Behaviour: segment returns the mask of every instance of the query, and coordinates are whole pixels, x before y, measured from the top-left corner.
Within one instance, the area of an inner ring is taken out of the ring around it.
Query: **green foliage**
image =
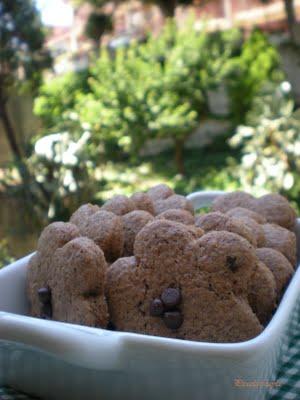
[[[246,122],[248,126],[240,126],[235,134],[230,141],[233,146],[241,146],[243,155],[238,173],[242,186],[249,190],[261,193],[267,190],[283,192],[291,198],[298,198],[300,193],[300,183],[299,179],[300,163],[299,159],[300,151],[300,110],[294,110],[294,104],[288,93],[290,86],[288,82],[284,82],[274,90],[274,86],[269,85],[263,89],[259,97],[255,99],[252,110],[247,115]]]
[[[231,71],[228,78],[228,87],[231,104],[231,110],[234,122],[239,123],[243,123],[247,112],[252,106],[252,102],[264,84],[269,81],[279,83],[283,78],[283,74],[279,67],[280,62],[279,55],[276,49],[269,42],[265,34],[256,28],[242,46],[241,54],[232,59],[230,69]]]
[[[1,239],[0,242],[0,268],[9,264],[13,262],[14,260],[10,255],[8,249],[8,244],[6,240],[5,239]]]
[[[240,35],[238,31],[219,32],[212,34],[207,33],[204,28],[201,32],[196,31],[191,22],[184,30],[178,30],[171,21],[157,39],[151,35],[143,45],[133,44],[127,49],[118,49],[114,57],[104,50],[96,63],[91,69],[91,77],[89,81],[92,92],[84,96],[78,96],[78,103],[76,108],[81,122],[89,125],[91,130],[94,143],[99,146],[107,141],[115,141],[123,151],[135,156],[147,139],[156,138],[167,138],[185,140],[198,124],[201,118],[208,115],[209,111],[207,94],[208,90],[218,85],[225,73],[228,60],[240,41]]]
[[[0,69],[0,98],[4,100],[9,95],[9,91],[14,87],[23,88],[25,83],[32,88],[37,86],[41,78],[41,69],[50,65],[50,55],[43,49],[44,37],[41,21],[33,0],[0,0],[0,62],[2,67]]]
[[[78,72],[69,72],[61,76],[56,77],[44,83],[39,89],[38,97],[35,99],[34,110],[35,114],[40,117],[44,128],[53,132],[57,132],[66,129],[66,126],[72,117],[72,111],[74,108],[76,101],[76,97],[79,93],[83,94],[89,91],[88,78],[88,70]]]

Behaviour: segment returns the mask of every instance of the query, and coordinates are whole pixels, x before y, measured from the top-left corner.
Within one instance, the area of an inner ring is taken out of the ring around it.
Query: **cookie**
[[[243,237],[249,241],[252,245],[257,246],[255,234],[245,223],[238,219],[227,215],[220,212],[211,212],[211,213],[200,215],[195,218],[195,226],[202,228],[205,232],[214,231],[226,231],[235,233]]]
[[[77,226],[82,226],[86,224],[90,216],[94,215],[96,212],[100,211],[100,207],[96,206],[98,205],[93,205],[89,203],[81,206],[71,215],[70,220],[69,222]]]
[[[277,291],[275,278],[269,268],[262,262],[258,262],[254,273],[251,278],[249,282],[249,286],[248,299],[252,309],[257,316],[262,325],[266,325],[268,323],[272,316],[276,306],[277,296]]]
[[[108,301],[111,323],[119,330],[185,339],[218,342],[233,342],[248,339],[260,333],[263,328],[247,301],[248,283],[258,261],[255,250],[247,240],[233,233],[223,231],[206,233],[200,239],[185,225],[177,222],[161,219],[156,219],[144,227],[137,235],[134,245],[134,256],[119,259],[107,269],[106,294]]]
[[[85,236],[93,240],[103,251],[108,262],[112,262],[122,255],[124,244],[124,238],[122,218],[114,213],[100,209],[96,206],[86,205],[79,208],[71,217],[70,221],[77,225],[82,236]]]
[[[255,212],[265,218],[267,222],[279,225],[290,230],[294,229],[296,219],[296,215],[295,211],[284,197],[278,194],[269,194],[256,199],[252,196],[244,192],[235,192],[231,193],[227,193],[218,197],[213,201],[212,208],[213,211],[219,211],[225,213],[232,209],[239,207],[248,209]]]
[[[265,247],[270,248],[277,250],[283,254],[289,261],[294,268],[296,264],[296,237],[294,233],[278,225],[272,224],[264,224],[262,226],[264,230],[265,238]]]
[[[273,223],[281,226],[289,230],[293,230],[295,226],[296,217],[296,213],[289,203],[286,198],[278,194],[268,194],[257,199],[254,206],[254,210],[265,217],[269,223]]]
[[[241,191],[235,191],[237,192],[226,193],[223,195],[219,196],[215,198],[212,204],[212,211],[219,211],[223,213],[225,213],[234,208],[239,207],[247,208],[251,209],[253,203],[255,202],[255,198],[249,194]]]
[[[75,225],[68,223],[53,223],[46,228],[41,235],[36,253],[29,261],[27,277],[27,291],[30,304],[30,311],[32,316],[91,326],[107,327],[108,319],[108,312],[107,305],[104,295],[104,286],[106,263],[102,250],[90,239],[79,236],[79,230]]]
[[[236,207],[227,211],[226,214],[232,217],[240,218],[244,218],[245,217],[250,218],[257,222],[259,224],[263,224],[267,222],[266,218],[263,216],[254,211],[241,207]]]
[[[103,210],[108,211],[120,216],[124,215],[134,210],[135,208],[135,204],[133,200],[123,195],[116,195],[111,199],[106,202],[101,208],[101,210]]]
[[[175,193],[171,188],[164,184],[159,184],[149,189],[147,193],[148,195],[154,202],[158,200],[162,200],[167,198],[175,194]]]
[[[192,225],[195,223],[195,219],[193,215],[189,212],[183,209],[169,209],[159,214],[156,218],[157,219],[165,219],[173,221],[182,223],[186,225]]]
[[[185,210],[189,212],[193,215],[194,215],[194,209],[192,204],[191,201],[180,195],[175,194],[170,196],[165,199],[157,200],[154,203],[155,216],[156,215],[158,215],[170,209],[180,209]]]
[[[266,243],[265,234],[264,235],[264,230],[261,224],[258,223],[253,219],[249,217],[243,216],[245,217],[240,217],[238,218],[240,222],[244,224],[244,227],[247,227],[255,238],[257,247],[264,247]]]
[[[272,272],[276,282],[277,298],[279,300],[283,292],[286,287],[292,276],[294,271],[292,266],[285,256],[277,250],[269,248],[261,248],[256,250],[256,253],[261,262],[263,262],[270,270]]]
[[[154,210],[154,206],[153,202],[151,198],[147,193],[137,192],[132,195],[130,199],[133,201],[135,209],[140,210],[146,211],[153,215],[154,215],[155,211]]]
[[[149,212],[141,210],[136,210],[126,214],[122,217],[123,223],[124,239],[124,243],[123,256],[129,256],[133,255],[133,249],[135,238],[138,233],[146,224],[154,219],[154,218]]]

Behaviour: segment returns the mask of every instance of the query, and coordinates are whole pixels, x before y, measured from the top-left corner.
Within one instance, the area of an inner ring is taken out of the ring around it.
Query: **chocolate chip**
[[[107,327],[108,330],[112,331],[116,331],[116,326],[112,323],[114,322],[109,321]]]
[[[155,298],[157,299],[152,300],[150,304],[150,315],[155,317],[160,316],[163,314],[164,310],[164,306],[162,302],[159,298]]]
[[[236,263],[237,259],[235,258],[237,257],[227,256],[226,261],[228,266],[232,272],[234,272],[238,269],[238,265]]]
[[[46,287],[41,287],[43,288],[38,289],[38,296],[41,303],[44,304],[49,303],[51,300],[51,292],[50,288]]]
[[[46,303],[42,305],[41,312],[41,318],[46,319],[51,319],[52,317],[52,307],[50,303]]]
[[[177,329],[182,325],[183,321],[183,317],[180,311],[169,311],[164,313],[163,320],[168,329],[175,330]]]
[[[170,310],[174,308],[180,304],[181,300],[181,294],[179,289],[173,288],[167,288],[162,292],[161,299],[164,305],[166,310]]]

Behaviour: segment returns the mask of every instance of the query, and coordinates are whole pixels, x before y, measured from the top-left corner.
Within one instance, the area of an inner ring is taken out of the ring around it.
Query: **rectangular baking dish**
[[[252,340],[233,344],[221,344],[187,341],[122,332],[116,332],[27,317],[28,307],[25,290],[26,270],[30,255],[0,270],[0,385],[9,385],[43,399],[69,399],[76,400],[113,399],[148,400],[172,398],[172,400],[216,400],[220,399],[235,400],[265,399],[267,394],[267,385],[238,385],[240,381],[249,382],[275,381],[281,353],[289,340],[289,327],[292,319],[299,313],[300,303],[300,269],[297,270],[287,289],[273,318],[263,332]],[[214,198],[223,192],[197,192],[188,196],[196,209],[209,205]],[[300,219],[296,228],[298,251],[300,246]]]

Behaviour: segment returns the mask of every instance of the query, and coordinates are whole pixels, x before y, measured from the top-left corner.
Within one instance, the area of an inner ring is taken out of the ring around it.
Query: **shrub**
[[[237,132],[230,140],[232,146],[241,146],[243,155],[238,173],[242,186],[249,190],[254,190],[259,193],[263,193],[267,190],[283,192],[293,198],[298,198],[300,191],[300,184],[299,177],[300,163],[299,159],[300,151],[300,110],[294,110],[294,103],[289,95],[289,90],[290,86],[288,82],[284,82],[275,89],[269,85],[263,89],[260,95],[254,101],[252,110],[247,114],[246,125],[238,128]]]
[[[179,172],[183,172],[183,147],[186,139],[198,124],[200,119],[209,114],[207,94],[208,90],[219,83],[225,70],[226,63],[241,39],[238,31],[210,34],[204,30],[197,32],[190,23],[184,30],[178,30],[173,23],[168,23],[159,38],[150,37],[143,45],[133,44],[127,49],[119,49],[113,59],[105,50],[92,69],[89,81],[91,93],[80,97],[77,108],[81,121],[89,124],[92,132],[93,138],[97,146],[106,141],[114,140],[123,151],[135,156],[148,138],[170,138],[174,141],[176,160]]]
[[[8,245],[6,240],[5,239],[1,239],[0,242],[0,268],[14,261],[14,260],[10,255],[8,249]]]
[[[79,72],[69,72],[61,76],[55,77],[45,82],[39,89],[38,97],[35,99],[34,108],[35,114],[41,119],[44,129],[48,131],[55,132],[66,129],[66,125],[69,125],[70,115],[76,103],[76,97],[78,93],[85,93],[89,91],[88,80],[88,70],[84,70]]]
[[[244,122],[247,112],[251,109],[253,101],[258,94],[262,87],[267,82],[273,82],[278,83],[284,79],[283,74],[280,68],[280,58],[276,48],[272,46],[268,40],[266,35],[256,28],[244,42],[240,53],[237,57],[233,57],[230,63],[227,85],[231,104],[231,110],[233,122],[239,124]]]

